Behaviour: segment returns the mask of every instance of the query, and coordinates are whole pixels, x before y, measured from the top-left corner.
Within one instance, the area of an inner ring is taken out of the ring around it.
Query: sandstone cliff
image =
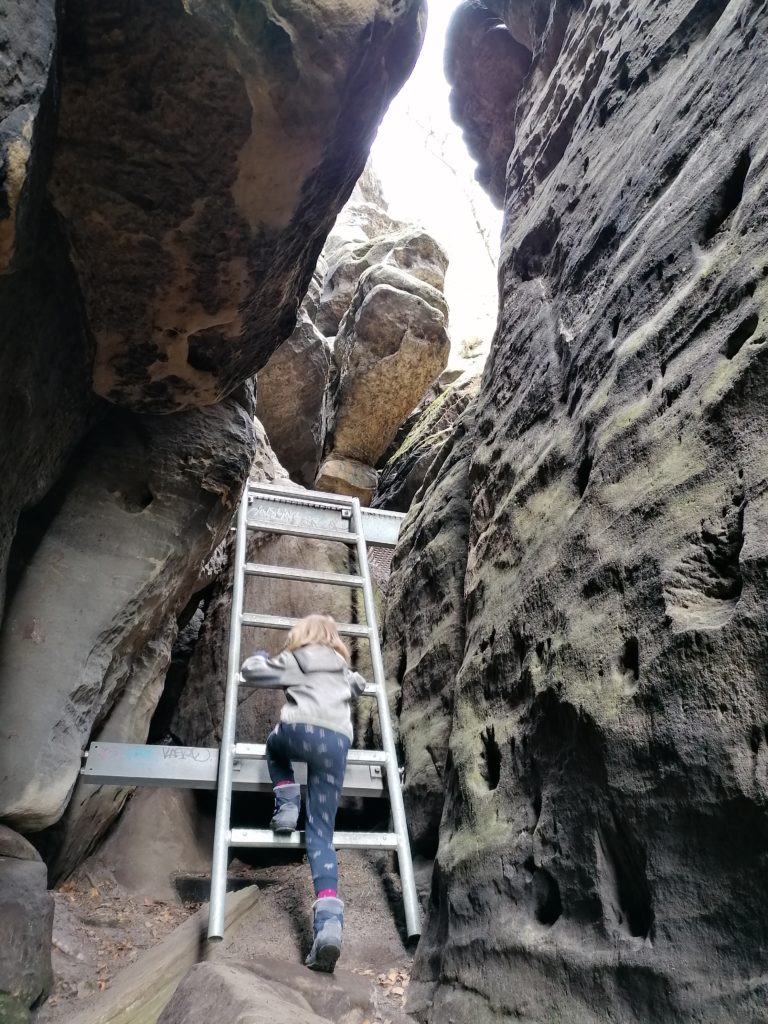
[[[768,10],[752,0],[690,0],[593,3],[485,1],[464,4],[457,15],[446,64],[454,84],[454,105],[488,187],[505,206],[499,325],[479,395],[413,510],[397,558],[387,625],[390,665],[402,684],[402,723],[413,800],[425,793],[432,830],[445,795],[427,930],[418,951],[412,1008],[428,1021],[711,1022],[757,1019],[764,1011],[766,914],[762,866],[768,831],[765,661],[768,653],[768,439],[767,246]],[[415,725],[425,706],[431,710],[429,731]]]
[[[0,819],[31,835],[58,870],[69,870],[114,818],[125,794],[74,791],[82,750],[92,736],[142,742],[160,694],[175,635],[207,580],[202,568],[224,536],[260,443],[254,427],[253,377],[292,330],[326,238],[363,168],[379,121],[416,60],[424,29],[424,2],[296,2],[280,12],[263,0],[244,5],[225,0],[108,0],[102,3],[11,0],[0,16],[0,514],[0,704]],[[0,957],[0,1004],[17,1021],[40,996],[45,964],[30,965],[30,984],[17,984],[14,964]],[[15,903],[18,874],[44,887],[43,868],[14,852],[0,858],[0,917]]]

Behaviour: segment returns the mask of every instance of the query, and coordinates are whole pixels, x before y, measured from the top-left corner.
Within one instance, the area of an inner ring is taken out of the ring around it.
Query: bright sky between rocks
[[[390,107],[372,150],[373,166],[380,178],[393,217],[421,222],[447,249],[451,262],[445,287],[451,311],[452,362],[467,339],[480,336],[486,350],[495,326],[497,303],[496,272],[501,216],[474,179],[474,164],[468,153],[459,128],[450,118],[449,89],[442,66],[448,22],[461,0],[431,0],[427,34],[422,54],[412,76]],[[478,226],[478,221],[485,233],[485,239]]]

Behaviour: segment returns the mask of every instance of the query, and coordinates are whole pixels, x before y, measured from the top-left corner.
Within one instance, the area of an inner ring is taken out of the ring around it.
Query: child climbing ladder
[[[313,946],[305,962],[312,969],[332,973],[341,951],[344,907],[338,896],[338,864],[333,842],[333,831],[352,735],[351,701],[363,692],[367,682],[349,667],[350,655],[337,630],[334,620],[328,616],[312,615],[300,620],[290,631],[283,652],[272,660],[260,653],[247,658],[242,667],[243,685],[284,689],[286,697],[279,724],[269,736],[266,745],[268,770],[274,787],[275,811],[269,827],[277,834],[290,834],[296,829],[300,811],[300,786],[295,782],[292,761],[307,763],[306,845],[315,889]]]

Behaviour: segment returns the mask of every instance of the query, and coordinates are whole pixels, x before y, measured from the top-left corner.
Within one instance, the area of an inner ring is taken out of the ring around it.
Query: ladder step
[[[353,575],[256,563],[246,563],[244,570],[247,575],[273,579],[290,580],[314,583],[323,583],[354,588],[362,588],[365,583],[364,577],[357,575]]]
[[[301,620],[297,618],[257,613],[243,613],[240,620],[242,626],[289,630]],[[337,631],[343,636],[349,636],[370,639],[370,630],[368,626],[359,624],[337,624]]]
[[[300,849],[305,847],[305,832],[296,832],[282,836],[275,835],[271,830],[259,829],[232,829],[228,835],[230,847],[278,847]],[[333,838],[333,846],[337,849],[363,848],[397,850],[398,840],[396,833],[335,832]]]
[[[385,751],[373,750],[349,750],[347,758],[348,763],[352,764],[374,766],[386,766],[388,759]],[[264,744],[237,743],[234,746],[234,757],[245,760],[260,760],[266,757],[266,748]]]
[[[301,526],[267,520],[257,520],[249,519],[246,525],[249,530],[307,538],[334,541],[351,545],[357,544],[358,538],[356,533]]]

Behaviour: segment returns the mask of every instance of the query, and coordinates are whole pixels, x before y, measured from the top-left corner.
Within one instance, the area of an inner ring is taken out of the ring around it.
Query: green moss
[[[0,993],[0,1024],[28,1024],[30,1017],[27,1007],[18,999],[6,993]]]
[[[438,419],[446,402],[456,389],[456,383],[450,385],[430,403],[414,427],[408,434],[398,449],[387,462],[386,468],[390,468],[396,462],[415,447],[422,444],[427,445],[433,440],[441,439],[448,433],[448,429],[435,432],[429,432]]]

